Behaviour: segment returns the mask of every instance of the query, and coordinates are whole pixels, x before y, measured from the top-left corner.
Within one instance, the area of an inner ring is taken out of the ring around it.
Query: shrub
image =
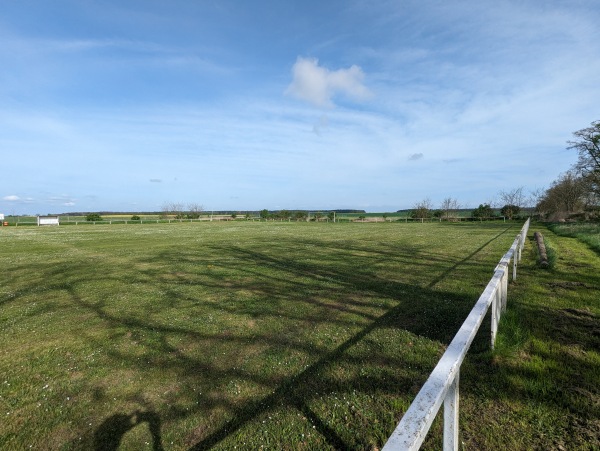
[[[97,213],[88,213],[90,214],[86,215],[86,221],[91,221],[89,222],[96,221],[102,221],[102,217]]]
[[[491,208],[489,204],[480,204],[478,208],[472,211],[472,216],[473,218],[482,219],[487,219],[493,217],[494,215],[493,209]]]
[[[519,206],[515,205],[507,204],[502,207],[501,211],[501,215],[507,217],[509,220],[512,219],[519,214],[521,209]]]
[[[131,218],[132,221],[136,221],[141,220],[140,216],[137,215],[133,215]]]

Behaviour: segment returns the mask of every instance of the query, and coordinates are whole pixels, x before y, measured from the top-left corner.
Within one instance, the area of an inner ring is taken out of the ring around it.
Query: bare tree
[[[460,207],[458,200],[450,197],[443,199],[440,209],[442,212],[442,218],[448,220],[452,218],[457,218],[457,212]]]
[[[578,150],[579,158],[574,168],[591,183],[591,188],[596,194],[600,194],[600,121],[593,121],[591,126],[577,131],[572,134],[577,138],[573,141],[568,141],[569,149],[573,149]]]
[[[542,188],[537,188],[530,192],[530,193],[528,202],[529,206],[533,207],[538,215],[542,213],[542,211],[540,211],[539,207],[546,193],[546,190]]]
[[[200,215],[204,210],[203,206],[197,203],[192,203],[188,204],[189,215],[188,216],[192,219],[197,219],[201,216]]]
[[[413,218],[422,219],[428,218],[431,216],[431,212],[433,205],[429,198],[425,198],[425,199],[421,201],[416,203],[413,208],[412,215]]]
[[[524,187],[520,186],[522,187],[515,188],[509,191],[500,191],[500,197],[501,201],[504,205],[502,208],[503,213],[509,218],[507,219],[511,219],[519,212],[521,208],[525,206],[526,196],[524,192]]]
[[[509,191],[500,191],[500,198],[503,204],[508,204],[515,205],[520,207],[524,206],[526,198],[524,191],[524,187],[520,186],[522,187],[515,188]]]
[[[183,216],[183,204],[176,202],[164,202],[161,208],[163,218],[172,215],[176,217],[174,218],[181,219]]]

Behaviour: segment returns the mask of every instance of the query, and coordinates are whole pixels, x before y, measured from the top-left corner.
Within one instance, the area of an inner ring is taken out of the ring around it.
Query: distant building
[[[54,225],[58,226],[59,224],[59,217],[57,216],[38,216],[37,219],[37,225],[39,226],[50,225]]]

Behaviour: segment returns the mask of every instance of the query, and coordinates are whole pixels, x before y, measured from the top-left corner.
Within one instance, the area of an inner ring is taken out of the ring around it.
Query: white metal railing
[[[458,450],[459,378],[460,367],[473,340],[491,304],[491,346],[493,350],[501,314],[506,308],[509,265],[512,258],[513,264],[512,278],[516,279],[517,264],[520,260],[530,222],[528,218],[508,251],[502,258],[494,270],[494,274],[482,294],[427,380],[381,451],[402,450],[418,450],[425,438],[442,404],[444,405],[443,450]]]

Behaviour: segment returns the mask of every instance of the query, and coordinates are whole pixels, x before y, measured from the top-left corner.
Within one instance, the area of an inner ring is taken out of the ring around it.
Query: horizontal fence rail
[[[494,347],[500,317],[506,308],[509,266],[513,261],[512,278],[517,279],[517,265],[520,260],[530,222],[528,218],[508,251],[502,258],[496,267],[493,276],[445,352],[381,451],[404,450],[418,450],[425,438],[442,404],[444,405],[443,450],[458,450],[459,386],[459,377],[460,367],[471,344],[491,305],[491,347]]]

